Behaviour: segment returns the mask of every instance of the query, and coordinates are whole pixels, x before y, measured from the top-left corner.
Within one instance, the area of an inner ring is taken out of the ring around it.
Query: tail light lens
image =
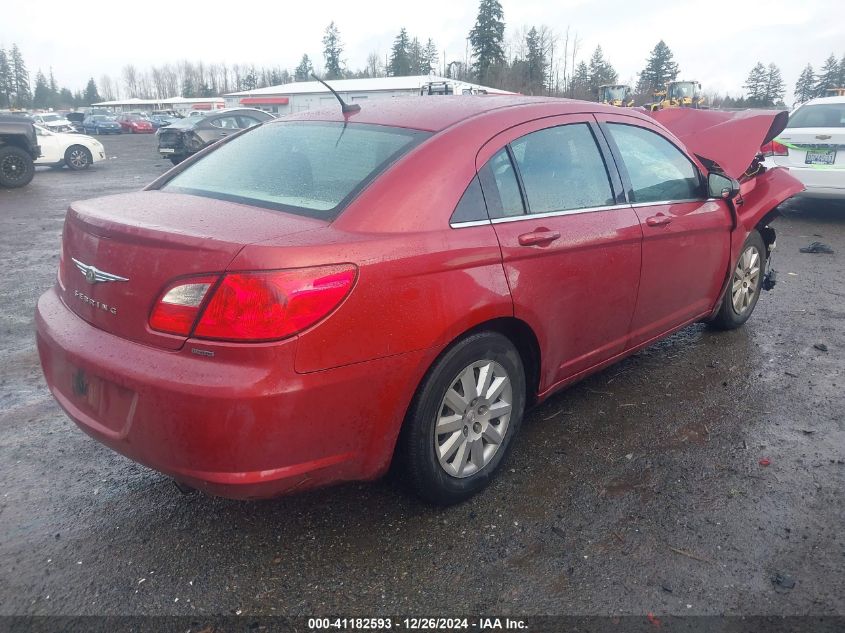
[[[789,154],[788,149],[786,146],[776,141],[772,141],[766,144],[761,147],[761,151],[764,156],[786,156]]]
[[[202,306],[209,289],[218,281],[219,277],[215,275],[196,278],[184,279],[171,283],[165,290],[155,305],[150,318],[150,327],[155,330],[168,333],[188,336],[199,315]]]
[[[258,342],[286,338],[304,330],[327,316],[335,309],[351,290],[357,274],[357,268],[351,264],[274,271],[228,273],[222,276],[211,276],[178,280],[166,289],[154,307],[150,319],[150,327],[156,330],[186,336],[217,340]]]

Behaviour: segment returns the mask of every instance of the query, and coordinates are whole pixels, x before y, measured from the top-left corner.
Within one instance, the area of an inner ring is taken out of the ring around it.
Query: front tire
[[[710,323],[714,327],[725,330],[738,328],[749,319],[755,307],[761,292],[765,269],[766,259],[766,246],[759,232],[755,230],[750,233],[744,245],[718,312]]]
[[[65,164],[72,170],[78,171],[89,168],[93,161],[92,155],[88,149],[80,145],[73,145],[66,150],[65,155]]]
[[[35,170],[33,159],[27,152],[20,148],[12,145],[4,145],[0,147],[0,186],[11,188],[22,187],[30,183],[34,176]]]
[[[461,340],[438,359],[420,385],[405,420],[399,446],[402,463],[414,491],[425,500],[440,505],[450,505],[467,499],[488,485],[505,460],[522,420],[526,398],[526,380],[521,356],[509,339],[495,332],[480,332]]]

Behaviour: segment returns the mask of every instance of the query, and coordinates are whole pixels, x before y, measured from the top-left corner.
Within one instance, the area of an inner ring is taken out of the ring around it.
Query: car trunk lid
[[[224,271],[235,256],[245,245],[273,237],[311,230],[325,226],[323,221],[203,197],[155,191],[145,191],[73,203],[67,213],[63,237],[61,288],[63,300],[72,311],[95,327],[133,341],[169,349],[179,349],[186,338],[152,331],[148,325],[148,318],[154,303],[168,283],[175,278]]]
[[[845,128],[787,128],[774,140],[788,149],[788,156],[774,156],[776,164],[791,167],[820,168],[845,168]]]

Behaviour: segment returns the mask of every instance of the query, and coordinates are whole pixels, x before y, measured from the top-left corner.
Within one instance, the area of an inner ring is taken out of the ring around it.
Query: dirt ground
[[[697,324],[560,394],[529,414],[505,471],[487,491],[461,506],[438,510],[418,503],[392,478],[370,484],[351,485],[265,502],[239,502],[179,493],[168,479],[113,453],[79,431],[55,404],[43,381],[34,344],[33,313],[37,297],[54,282],[64,210],[72,200],[138,189],[170,166],[157,157],[153,136],[104,137],[109,159],[84,173],[40,168],[29,188],[0,191],[0,332],[2,343],[0,390],[0,614],[412,614],[441,615],[492,612],[515,614],[688,614],[845,615],[845,210],[845,206],[815,202],[789,203],[777,221],[779,286],[762,297],[752,318],[742,329],[724,334]],[[816,240],[830,244],[835,255],[801,254],[798,248]]]

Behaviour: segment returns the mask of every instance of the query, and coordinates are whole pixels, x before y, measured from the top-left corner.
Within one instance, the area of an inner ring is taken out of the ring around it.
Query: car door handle
[[[658,215],[646,218],[646,224],[649,226],[664,226],[670,224],[672,220],[671,216]]]
[[[561,236],[559,232],[546,230],[538,230],[538,231],[522,234],[518,236],[518,243],[523,246],[546,245],[560,238]]]

